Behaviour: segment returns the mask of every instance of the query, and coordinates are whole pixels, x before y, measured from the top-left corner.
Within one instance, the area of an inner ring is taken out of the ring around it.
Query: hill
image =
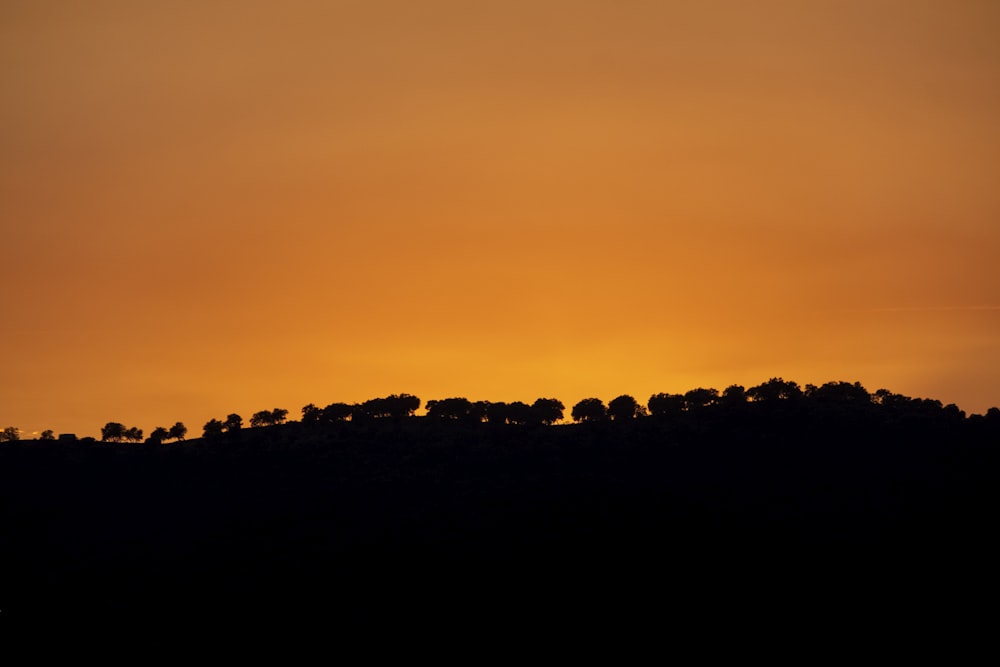
[[[909,615],[946,601],[954,612],[969,603],[966,592],[991,587],[997,551],[991,534],[1000,508],[1000,429],[995,419],[963,420],[939,410],[925,414],[749,403],[737,409],[558,426],[515,426],[413,417],[312,425],[289,423],[167,445],[13,441],[0,447],[3,569],[9,573],[1,603],[5,614],[43,618],[84,616],[218,618],[303,615],[365,625],[492,623],[661,623],[713,613],[751,620],[762,598],[791,616],[847,608],[876,618],[884,608]]]

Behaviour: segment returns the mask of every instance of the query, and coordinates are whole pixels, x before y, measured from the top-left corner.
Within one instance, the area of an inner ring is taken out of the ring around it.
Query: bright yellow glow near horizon
[[[778,375],[802,384],[841,380],[954,403],[972,413],[1000,404],[1000,62],[1000,5],[986,1],[650,2],[313,1],[90,2],[13,0],[0,7],[0,283],[5,324],[0,329],[0,426],[94,435],[110,420],[150,429],[182,420],[195,435],[207,419],[268,408],[359,401],[392,393],[494,400],[609,398],[737,383],[750,386]]]

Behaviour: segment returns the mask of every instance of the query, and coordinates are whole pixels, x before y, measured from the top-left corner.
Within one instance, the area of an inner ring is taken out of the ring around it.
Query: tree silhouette
[[[326,424],[344,421],[350,417],[353,409],[350,405],[343,403],[332,403],[324,408],[320,408],[311,403],[302,408],[302,423],[308,425],[315,426],[321,424]]]
[[[241,415],[234,413],[230,413],[222,424],[225,432],[230,433],[238,432],[242,429],[243,421]]]
[[[352,420],[357,421],[388,417],[388,412],[385,403],[385,399],[381,398],[373,398],[352,406]]]
[[[271,411],[267,410],[255,412],[251,417],[249,424],[253,428],[270,425],[273,424]]]
[[[137,443],[143,441],[143,430],[136,427],[131,427],[125,431],[124,438],[129,441]]]
[[[507,424],[508,407],[505,402],[496,402],[482,401],[477,405],[480,405],[480,409],[484,415],[487,422],[491,424]]]
[[[610,401],[607,407],[607,416],[613,420],[633,419],[641,415],[641,408],[634,397],[627,395],[620,395]]]
[[[178,421],[168,430],[168,437],[179,441],[183,441],[187,433],[187,427],[182,422]]]
[[[602,420],[607,417],[607,410],[602,401],[597,398],[584,398],[572,407],[571,415],[573,420],[579,422],[589,422]]]
[[[533,412],[531,406],[521,401],[516,401],[506,405],[506,415],[508,423],[515,424],[527,424],[532,422],[533,418]]]
[[[550,425],[562,419],[563,419],[565,407],[562,402],[557,399],[551,398],[537,398],[531,407],[533,412],[534,421],[546,425]]]
[[[468,421],[475,420],[474,404],[466,398],[457,397],[438,400],[434,400],[428,401],[426,405],[428,417],[436,419],[459,420],[463,420]]]
[[[266,410],[258,411],[252,415],[250,422],[251,427],[271,426],[283,423],[287,417],[288,411],[280,408],[276,408],[270,411]]]
[[[752,401],[757,402],[772,402],[782,400],[793,400],[802,396],[802,390],[796,382],[790,381],[785,381],[781,378],[771,378],[770,380],[747,390],[747,394]]]
[[[225,423],[216,419],[212,419],[203,426],[203,439],[210,440],[218,439],[223,434],[224,430],[228,430],[227,425],[230,420]],[[230,417],[237,416],[239,415],[230,415]],[[241,418],[239,421],[241,425]]]
[[[107,442],[122,442],[126,437],[126,428],[123,424],[116,422],[108,422],[101,430],[101,440]]]
[[[713,388],[698,388],[687,391],[684,395],[684,406],[686,410],[697,410],[714,404],[718,401],[719,395],[717,390]]]
[[[301,411],[302,415],[301,421],[303,424],[314,425],[320,423],[323,419],[323,410],[314,404],[310,403],[303,407]]]
[[[745,388],[741,385],[734,384],[729,386],[724,389],[719,399],[719,403],[727,407],[733,407],[747,403],[748,399]]]
[[[43,431],[40,435],[40,440],[46,441],[55,440],[55,435],[52,429],[48,429]]]
[[[828,382],[818,387],[807,385],[805,394],[809,399],[830,403],[844,404],[848,403],[861,404],[867,404],[872,402],[872,395],[858,382],[851,383],[839,381],[841,382]]]
[[[167,428],[161,427],[157,427],[150,433],[150,440],[156,442],[161,442],[169,438],[169,432]]]
[[[417,409],[419,409],[421,402],[418,397],[406,393],[397,395],[391,395],[385,399],[387,403],[389,414],[392,418],[399,419],[412,416]]]
[[[322,413],[323,420],[327,422],[342,422],[352,417],[352,406],[348,404],[340,402],[336,402],[330,404],[323,408]]]
[[[418,397],[407,394],[399,394],[381,398],[370,399],[354,407],[352,414],[354,418],[389,418],[400,419],[411,416],[420,406],[420,401]]]
[[[472,403],[469,415],[469,420],[479,423],[485,421],[487,418],[486,408],[487,410],[487,401],[476,401]]]
[[[0,441],[15,441],[19,440],[20,436],[20,431],[17,427],[9,426],[0,431]]]
[[[651,396],[648,401],[647,405],[650,414],[656,416],[679,415],[683,410],[685,406],[685,400],[684,396],[680,394],[659,393]]]

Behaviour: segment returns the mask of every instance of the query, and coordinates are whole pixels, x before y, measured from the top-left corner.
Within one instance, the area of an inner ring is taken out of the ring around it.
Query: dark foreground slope
[[[27,618],[140,617],[202,619],[317,617],[368,625],[672,623],[675,618],[756,618],[779,611],[785,620],[831,614],[876,621],[886,615],[962,614],[993,587],[997,552],[992,543],[1000,505],[1000,459],[995,425],[941,420],[899,422],[747,410],[722,417],[639,420],[552,427],[518,427],[411,420],[337,424],[311,430],[299,424],[247,430],[212,442],[197,440],[162,446],[23,442],[0,447],[2,518],[3,614]]]

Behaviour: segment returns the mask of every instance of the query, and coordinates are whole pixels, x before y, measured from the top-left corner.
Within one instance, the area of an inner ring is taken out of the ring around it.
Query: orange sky
[[[272,1],[6,0],[0,6],[0,284],[0,426],[94,435],[110,420],[150,429],[183,420],[195,436],[209,418],[270,408],[357,401],[397,392],[496,400],[603,398],[761,382],[775,375],[811,384],[840,379],[955,403],[972,413],[1000,404],[1000,3],[968,0],[714,1]]]

